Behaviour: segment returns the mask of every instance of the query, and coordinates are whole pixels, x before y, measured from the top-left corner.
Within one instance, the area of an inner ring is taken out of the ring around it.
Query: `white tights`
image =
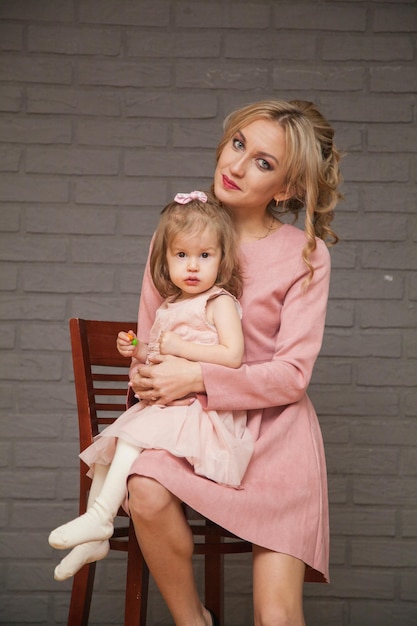
[[[59,564],[55,570],[54,575],[56,580],[64,580],[72,576],[84,565],[104,558],[110,549],[108,539],[112,536],[114,528],[114,520],[125,496],[127,478],[132,464],[139,454],[141,450],[120,439],[117,443],[115,454],[110,466],[96,464],[94,468],[94,474],[88,501],[87,512],[71,521],[57,528],[50,533],[48,541],[51,546],[58,549],[74,548]]]

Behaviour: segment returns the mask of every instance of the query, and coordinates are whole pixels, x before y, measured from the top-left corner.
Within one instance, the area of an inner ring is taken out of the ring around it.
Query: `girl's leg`
[[[63,581],[75,575],[84,565],[98,561],[103,559],[107,556],[110,549],[109,540],[104,540],[102,541],[94,541],[88,542],[75,546],[70,552],[56,567],[54,571],[54,579],[58,581]]]
[[[108,539],[101,541],[93,541],[81,544],[72,549],[70,553],[55,567],[54,576],[55,580],[62,581],[74,576],[85,564],[94,562],[102,559],[106,557],[110,548]],[[93,505],[96,498],[100,493],[109,469],[109,465],[95,464],[93,478],[88,498],[87,509]]]
[[[211,617],[200,601],[196,587],[192,562],[193,540],[191,531],[183,512],[180,501],[160,484],[151,478],[136,475],[131,477],[128,484],[129,492],[129,506],[136,533],[144,558],[177,626],[212,626]]]
[[[305,626],[303,611],[303,589],[305,566],[303,562],[289,555],[275,552],[253,545],[253,583],[255,626]]]
[[[125,496],[126,482],[131,465],[140,453],[139,449],[119,439],[113,459],[101,490],[94,503],[83,515],[55,529],[49,536],[49,542],[52,547],[60,549],[71,548],[82,543],[109,539],[113,532],[113,521]]]

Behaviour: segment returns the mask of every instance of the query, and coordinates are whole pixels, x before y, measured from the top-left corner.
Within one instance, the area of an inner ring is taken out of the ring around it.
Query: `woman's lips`
[[[223,185],[226,189],[240,190],[240,187],[225,175],[222,175],[222,179]]]

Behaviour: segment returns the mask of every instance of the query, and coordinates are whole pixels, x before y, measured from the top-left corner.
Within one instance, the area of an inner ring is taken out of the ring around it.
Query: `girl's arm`
[[[147,344],[138,340],[135,334],[132,330],[126,331],[120,331],[116,341],[117,349],[122,356],[129,358],[134,358],[140,362],[145,362],[147,351]]]
[[[171,355],[194,361],[203,361],[237,369],[241,365],[244,349],[243,333],[239,313],[234,299],[226,294],[222,294],[209,301],[207,305],[207,316],[209,320],[215,327],[217,331],[219,343],[214,345],[201,344],[187,341],[181,338],[177,333],[169,331],[162,333],[160,339],[160,353],[166,355]]]

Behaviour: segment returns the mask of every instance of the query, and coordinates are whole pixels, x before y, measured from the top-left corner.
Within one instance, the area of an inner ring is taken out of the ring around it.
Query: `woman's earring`
[[[279,197],[278,199],[277,197],[275,200],[275,206],[277,207],[280,201]]]

